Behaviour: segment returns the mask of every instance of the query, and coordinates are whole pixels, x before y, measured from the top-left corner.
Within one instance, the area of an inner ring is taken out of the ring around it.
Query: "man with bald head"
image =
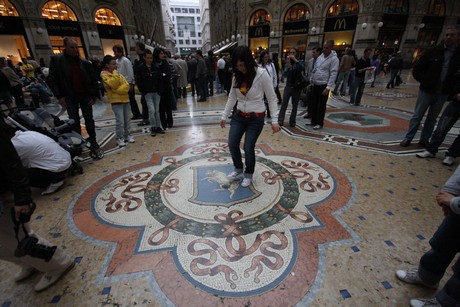
[[[80,57],[77,43],[75,39],[66,37],[64,40],[64,45],[65,49],[63,53],[52,57],[51,58],[48,81],[50,87],[62,106],[67,108],[69,118],[74,120],[73,130],[81,135],[79,109],[81,109],[85,122],[86,129],[89,135],[89,141],[93,149],[99,148],[96,137],[92,106],[98,97],[98,86],[96,74],[91,63]]]

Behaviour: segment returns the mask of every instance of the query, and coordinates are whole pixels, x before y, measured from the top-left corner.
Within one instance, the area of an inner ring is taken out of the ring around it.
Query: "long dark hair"
[[[160,62],[162,61],[159,56],[162,51],[165,53],[166,52],[164,48],[159,47],[155,47],[153,53],[153,61],[156,62]]]
[[[256,74],[257,65],[252,55],[252,53],[248,46],[238,46],[233,50],[231,57],[233,70],[235,77],[236,83],[235,87],[240,88],[244,80],[246,81],[248,89],[251,87]],[[244,75],[237,69],[237,61],[243,61],[248,72]]]

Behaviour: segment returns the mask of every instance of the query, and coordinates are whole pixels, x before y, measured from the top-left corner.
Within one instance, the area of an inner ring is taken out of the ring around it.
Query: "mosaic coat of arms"
[[[228,180],[226,175],[234,169],[226,142],[210,141],[192,145],[185,145],[172,152],[156,154],[149,161],[112,174],[98,181],[83,193],[72,209],[72,219],[80,236],[114,244],[101,271],[103,282],[134,274],[153,274],[155,292],[162,292],[166,300],[174,304],[182,304],[166,286],[173,280],[181,287],[201,290],[200,295],[186,300],[189,305],[215,297],[236,301],[245,297],[254,296],[262,302],[265,295],[285,296],[279,300],[288,304],[308,301],[315,294],[310,289],[313,284],[321,282],[317,272],[324,265],[320,246],[351,239],[352,235],[336,214],[345,209],[351,199],[352,189],[348,178],[333,166],[322,160],[298,153],[273,151],[269,146],[261,145],[256,149],[257,161],[253,182],[248,188],[241,187],[239,182]],[[282,289],[296,283],[305,284],[288,294]],[[103,234],[106,228],[112,233],[114,228],[119,232],[116,236]]]

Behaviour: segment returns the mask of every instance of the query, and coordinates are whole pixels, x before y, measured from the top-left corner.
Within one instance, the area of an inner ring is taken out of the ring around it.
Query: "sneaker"
[[[125,138],[125,142],[128,143],[134,143],[135,141],[135,139],[131,136],[133,135],[129,135]]]
[[[421,153],[417,153],[416,156],[420,158],[431,158],[435,157],[435,154],[432,153],[426,150]]]
[[[119,148],[127,146],[126,145],[125,140],[122,138],[120,138],[116,140],[116,142]]]
[[[43,291],[47,289],[53,285],[61,278],[71,270],[75,267],[75,263],[72,259],[71,263],[67,265],[64,269],[52,271],[53,272],[46,272],[37,284],[36,283],[35,290],[36,292],[40,292]]]
[[[251,178],[244,178],[241,184],[242,187],[247,187],[251,184],[252,180]]]
[[[428,299],[424,299],[418,298],[416,299],[411,299],[410,301],[410,305],[413,307],[441,307],[442,305],[438,302],[436,298]]]
[[[323,129],[322,128],[322,126],[320,125],[316,125],[312,128],[315,130]]]
[[[153,137],[157,136],[156,135],[156,129],[152,127],[150,129],[150,135]]]
[[[402,281],[411,284],[423,285],[424,286],[432,289],[436,289],[438,287],[439,283],[438,283],[434,285],[430,285],[422,281],[420,277],[419,276],[417,267],[412,269],[406,270],[397,270],[396,273],[396,277]]]
[[[165,132],[162,128],[158,127],[154,129],[156,130],[156,132],[160,134],[165,134]]]
[[[242,175],[242,174],[243,173],[234,171],[232,172],[231,173],[227,175],[227,179],[234,181],[240,179]]]
[[[52,183],[40,194],[43,195],[47,195],[55,193],[57,191],[63,186],[64,182],[65,181],[60,181],[56,183]]]
[[[20,282],[32,276],[37,271],[35,268],[31,267],[25,268],[26,267],[21,267],[21,271],[17,274],[14,276],[13,280],[16,282]]]
[[[444,161],[443,159],[442,164],[449,166],[452,166],[455,160],[455,157],[451,156],[445,156]]]

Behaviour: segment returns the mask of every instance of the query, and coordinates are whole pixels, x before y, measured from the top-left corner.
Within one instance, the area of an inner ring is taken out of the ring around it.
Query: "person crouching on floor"
[[[66,174],[72,163],[71,157],[70,153],[63,148],[55,141],[46,135],[33,131],[16,131],[12,137],[11,140],[22,162],[22,164],[28,174],[29,181],[31,187],[45,188],[41,195],[48,195],[54,193],[64,185],[64,181]]]
[[[129,84],[126,80],[116,69],[117,68],[116,59],[110,55],[106,55],[103,59],[103,68],[101,72],[101,76],[107,95],[107,100],[111,103],[112,109],[115,115],[116,127],[116,141],[118,146],[122,147],[126,146],[126,143],[134,143],[135,141],[130,132],[130,125],[131,111],[129,101]]]

